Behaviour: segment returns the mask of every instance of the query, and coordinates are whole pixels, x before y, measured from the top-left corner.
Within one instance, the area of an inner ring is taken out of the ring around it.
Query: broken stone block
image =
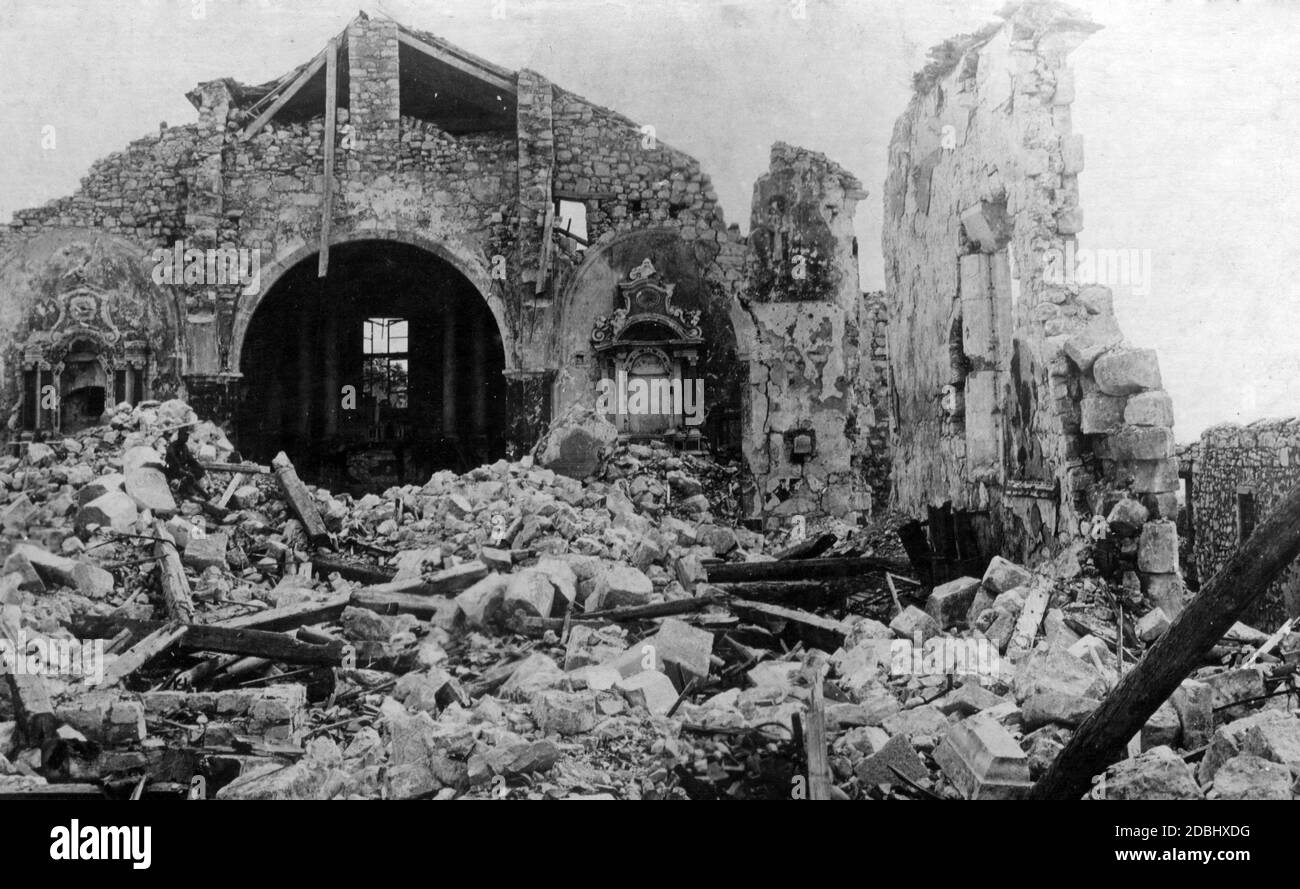
[[[29,559],[22,552],[16,551],[11,553],[6,557],[0,570],[0,576],[6,576],[16,573],[21,578],[17,584],[18,589],[39,594],[47,590],[44,582]],[[21,604],[17,601],[12,604]]]
[[[508,619],[515,615],[530,617],[549,617],[555,600],[555,588],[545,574],[532,569],[527,569],[511,576],[506,586],[501,606],[503,615]]]
[[[634,655],[639,665],[649,654],[653,654],[655,669],[668,675],[680,692],[693,679],[704,680],[708,678],[714,637],[709,631],[692,626],[677,618],[666,618],[661,622],[657,632],[635,644],[616,661],[610,665],[620,670],[621,675],[630,675],[625,669],[624,659]]]
[[[616,683],[614,689],[621,693],[631,706],[644,708],[653,715],[665,715],[675,703],[679,695],[670,678],[657,670],[643,670]]]
[[[877,751],[863,759],[854,772],[863,787],[903,783],[894,770],[917,782],[929,778],[929,772],[911,744],[905,736],[900,734],[892,737]]]
[[[457,595],[454,600],[458,610],[466,624],[471,627],[484,627],[496,618],[505,595],[508,579],[502,575],[493,573],[482,579]]]
[[[1167,392],[1160,390],[1139,393],[1129,397],[1124,409],[1124,422],[1130,426],[1153,427],[1172,427],[1174,422],[1172,400]]]
[[[533,653],[520,662],[501,688],[500,696],[512,700],[526,701],[535,693],[560,685],[565,680],[565,675],[551,658],[542,653]]]
[[[48,585],[61,585],[73,588],[90,597],[101,598],[114,590],[114,579],[111,573],[91,563],[53,554],[32,544],[17,544],[13,551],[22,555],[29,561],[42,580]]]
[[[963,577],[935,587],[926,601],[925,612],[933,618],[941,629],[946,629],[963,621],[974,600],[981,583],[977,578]]]
[[[485,546],[481,548],[479,559],[492,571],[507,572],[513,567],[513,556],[509,550]]]
[[[1056,724],[1071,728],[1077,728],[1101,704],[1097,699],[1058,692],[1047,691],[1034,694],[1027,698],[1022,705],[1022,723],[1025,731],[1032,731],[1044,725]]]
[[[569,736],[590,732],[596,725],[595,699],[590,693],[547,690],[534,695],[531,701],[532,717],[543,734]]]
[[[1100,324],[1094,329],[1089,329],[1067,337],[1064,344],[1064,353],[1084,373],[1090,371],[1098,359],[1121,341],[1123,337],[1116,324],[1106,325]]]
[[[210,567],[227,568],[227,537],[224,533],[214,532],[200,537],[192,537],[183,549],[182,562],[200,573]]]
[[[613,450],[618,438],[618,429],[603,416],[592,409],[580,410],[575,409],[555,423],[548,431],[542,451],[538,455],[539,464],[571,478],[582,480],[596,472],[603,458]]]
[[[1141,749],[1146,750],[1162,746],[1174,747],[1178,745],[1180,738],[1181,724],[1176,710],[1166,701],[1150,716],[1140,731],[1140,739]]]
[[[165,461],[154,449],[147,446],[136,446],[126,450],[123,455],[124,488],[140,509],[147,509],[160,518],[167,518],[176,512],[177,507],[164,475]]]
[[[1213,781],[1219,769],[1231,758],[1243,752],[1243,745],[1247,734],[1255,726],[1267,723],[1293,721],[1294,717],[1282,711],[1267,708],[1235,720],[1216,729],[1207,749],[1197,767],[1197,777],[1202,784],[1208,784]]]
[[[1018,666],[1013,686],[1016,702],[1023,702],[1033,695],[1052,692],[1100,700],[1106,692],[1106,683],[1101,673],[1091,664],[1071,655],[1064,648],[1054,647],[1046,651],[1036,650]]]
[[[890,622],[890,629],[899,636],[910,641],[914,640],[918,633],[923,641],[938,635],[942,630],[932,616],[913,605],[907,607]]]
[[[1137,500],[1127,497],[1118,501],[1107,516],[1107,520],[1111,533],[1123,537],[1133,537],[1139,535],[1149,518],[1148,510]]]
[[[1125,472],[1132,477],[1132,488],[1140,494],[1174,492],[1179,488],[1178,459],[1168,459],[1126,462],[1122,464]]]
[[[1032,572],[1000,556],[994,556],[987,567],[982,580],[983,585],[996,596],[1006,593],[1020,587],[1028,585],[1033,579]]]
[[[892,735],[906,735],[913,743],[917,743],[922,737],[936,740],[948,730],[949,724],[947,717],[937,708],[929,704],[900,711],[885,719],[881,725]]]
[[[951,726],[934,753],[934,759],[948,779],[965,799],[1023,799],[1032,787],[1027,757],[1014,738],[1001,724],[985,716],[976,715]]]
[[[643,572],[634,567],[619,565],[610,568],[602,573],[596,580],[593,590],[586,603],[586,611],[592,611],[607,608],[641,605],[647,604],[653,593],[653,584]]]
[[[1213,706],[1221,721],[1239,719],[1247,714],[1250,705],[1228,706],[1241,702],[1258,701],[1265,693],[1263,674],[1260,669],[1251,667],[1227,670],[1201,678],[1211,689]]]
[[[959,688],[939,699],[934,706],[947,717],[954,714],[963,718],[996,706],[1005,703],[1005,699],[982,687],[978,682],[968,681]]]
[[[1165,520],[1145,523],[1139,537],[1137,562],[1139,571],[1156,574],[1165,574],[1175,572],[1178,567],[1178,537],[1175,523]]]
[[[1173,456],[1174,442],[1172,431],[1167,427],[1137,427],[1127,426],[1110,434],[1106,446],[1106,452],[1110,459],[1121,461],[1151,461],[1167,459]]]
[[[568,563],[559,559],[548,557],[542,557],[533,568],[546,576],[554,588],[557,598],[552,608],[552,612],[562,612],[577,600],[577,587],[578,579],[574,570]]]
[[[1072,731],[1057,725],[1048,725],[1041,728],[1025,736],[1021,744],[1027,754],[1030,777],[1035,781],[1042,777],[1063,750]]]
[[[1147,390],[1162,389],[1161,379],[1156,352],[1150,349],[1130,349],[1111,351],[1097,359],[1093,367],[1093,376],[1102,393],[1112,395],[1131,395]]]
[[[1215,774],[1212,789],[1212,797],[1221,800],[1292,800],[1292,777],[1290,769],[1276,762],[1247,753],[1233,757],[1223,764]]]
[[[571,627],[566,647],[564,666],[565,671],[572,671],[585,666],[604,664],[623,654],[627,647],[622,634],[614,627],[598,627],[582,624],[578,624]]]
[[[1213,692],[1210,686],[1202,682],[1189,679],[1183,681],[1171,696],[1170,703],[1179,717],[1181,733],[1184,745],[1189,749],[1196,749],[1209,743],[1214,730]]]
[[[1177,618],[1185,607],[1187,596],[1187,590],[1180,574],[1175,572],[1161,574],[1143,573],[1140,579],[1141,588],[1146,601],[1159,608],[1172,620]]]
[[[73,524],[77,532],[84,534],[92,526],[110,528],[114,531],[129,533],[133,531],[139,514],[134,500],[122,491],[113,491],[104,494],[81,507]]]
[[[1108,433],[1121,427],[1124,423],[1125,398],[1118,396],[1112,396],[1101,393],[1090,393],[1082,398],[1080,405],[1080,427],[1083,434],[1099,434]]]
[[[1188,764],[1168,746],[1159,746],[1113,765],[1105,772],[1103,798],[1113,800],[1187,800],[1204,798]]]
[[[1267,721],[1251,726],[1246,732],[1242,740],[1241,745],[1243,751],[1287,766],[1294,773],[1300,774],[1300,719],[1292,718],[1288,720]]]
[[[1152,643],[1167,631],[1171,624],[1169,619],[1162,609],[1156,607],[1139,619],[1136,625],[1136,629],[1139,639],[1148,644]]]

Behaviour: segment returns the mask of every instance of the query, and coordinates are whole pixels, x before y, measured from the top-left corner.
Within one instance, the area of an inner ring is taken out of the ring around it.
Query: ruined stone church
[[[1060,3],[1026,3],[982,31],[948,41],[917,79],[914,98],[894,128],[883,195],[886,294],[861,293],[853,217],[866,191],[854,176],[818,152],[777,143],[754,191],[748,236],[725,222],[708,174],[645,127],[526,70],[510,71],[394,21],[360,15],[312,59],[275,81],[252,87],[227,78],[198,85],[189,95],[199,122],[160,130],[94,165],[76,194],[19,214],[0,236],[0,408],[11,436],[49,436],[95,420],[107,404],[180,396],[226,425],[245,457],[264,460],[286,449],[307,477],[328,485],[422,483],[433,468],[463,468],[529,450],[556,420],[604,415],[624,439],[652,439],[741,459],[750,481],[745,513],[772,529],[797,516],[854,517],[889,504],[916,519],[904,540],[937,577],[958,576],[997,553],[1031,564],[1053,558],[1123,512],[1127,537],[1110,541],[1112,571],[1176,613],[1181,601],[1172,409],[1153,353],[1123,339],[1106,287],[1063,281],[1047,257],[1072,254],[1083,224],[1078,185],[1084,151],[1069,122],[1074,83],[1066,58],[1097,26]],[[563,458],[582,463],[581,441]]]

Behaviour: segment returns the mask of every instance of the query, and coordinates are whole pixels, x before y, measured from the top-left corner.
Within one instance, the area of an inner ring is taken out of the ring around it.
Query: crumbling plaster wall
[[[1239,496],[1248,496],[1253,503],[1254,521],[1258,526],[1284,496],[1300,484],[1300,419],[1267,419],[1246,425],[1220,424],[1204,431],[1184,470],[1190,477],[1190,509],[1193,532],[1193,554],[1202,584],[1225,564],[1241,541]],[[1300,615],[1300,565],[1293,563],[1242,619],[1251,625],[1273,629],[1290,617]]]
[[[974,513],[986,551],[1033,563],[1052,555],[1089,530],[1092,513],[1107,514],[1123,493],[1140,499],[1154,528],[1140,534],[1151,548],[1144,584],[1178,584],[1173,523],[1177,463],[1173,460],[1172,411],[1152,352],[1128,347],[1115,321],[1110,291],[1100,286],[1079,287],[1051,265],[1083,228],[1076,178],[1082,167],[1082,140],[1070,130],[1073,79],[1065,57],[1097,27],[1078,11],[1049,1],[1011,7],[1004,22],[944,44],[917,80],[918,91],[894,129],[885,192],[884,250],[890,322],[890,362],[894,387],[893,490],[897,507],[915,515],[946,502]]]
[[[872,509],[871,493],[854,471],[854,460],[868,443],[859,426],[859,316],[861,303],[853,222],[855,205],[866,195],[857,179],[822,154],[777,142],[772,148],[769,171],[755,182],[745,291],[732,311],[742,361],[748,365],[748,389],[744,403],[744,455],[758,486],[752,510],[778,526],[792,516],[843,516]],[[811,445],[811,454],[800,456],[797,445],[800,438]]]

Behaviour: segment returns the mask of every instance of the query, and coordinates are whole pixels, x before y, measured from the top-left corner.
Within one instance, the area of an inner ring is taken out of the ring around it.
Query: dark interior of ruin
[[[236,426],[236,442],[247,458],[267,461],[282,449],[291,453],[303,476],[352,490],[379,490],[389,485],[425,481],[438,468],[465,470],[503,455],[504,357],[495,320],[475,288],[446,262],[419,248],[392,242],[362,241],[331,249],[329,277],[318,278],[315,254],[291,268],[274,285],[252,319],[241,360],[247,394]]]

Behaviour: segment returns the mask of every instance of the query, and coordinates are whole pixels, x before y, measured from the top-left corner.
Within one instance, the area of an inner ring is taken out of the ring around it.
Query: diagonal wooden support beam
[[[295,95],[303,88],[306,84],[326,63],[326,51],[315,57],[302,72],[277,99],[250,124],[243,131],[241,135],[241,141],[246,141],[251,138]]]
[[[443,48],[431,45],[399,29],[398,34],[399,42],[420,51],[434,59],[486,83],[505,93],[517,96],[517,86],[515,82],[492,70]]]
[[[318,259],[318,277],[326,277],[328,268],[333,198],[333,183],[336,135],[337,81],[337,66],[338,42],[336,38],[330,40],[325,52],[326,89],[324,123],[324,161],[321,232]]]

